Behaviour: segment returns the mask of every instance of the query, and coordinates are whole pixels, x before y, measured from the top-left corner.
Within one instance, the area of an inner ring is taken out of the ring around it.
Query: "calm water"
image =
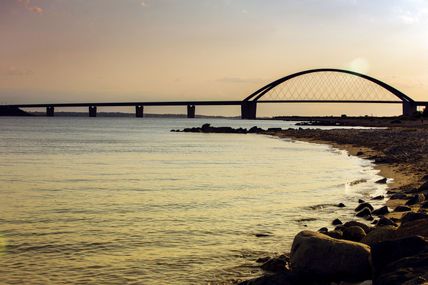
[[[384,186],[373,183],[379,178],[371,163],[326,146],[255,135],[171,133],[170,129],[198,126],[207,121],[216,126],[262,126],[290,127],[292,123],[284,122],[195,119],[73,118],[0,118],[0,274],[2,284],[206,284],[229,283],[235,279],[243,279],[259,274],[254,261],[259,257],[288,251],[295,233],[304,229],[317,229],[328,224],[336,217],[346,218],[351,215],[357,198],[383,193]],[[341,209],[328,205],[344,201],[349,207]],[[367,182],[354,185],[350,182],[366,178]],[[271,237],[257,238],[256,233],[268,233]]]

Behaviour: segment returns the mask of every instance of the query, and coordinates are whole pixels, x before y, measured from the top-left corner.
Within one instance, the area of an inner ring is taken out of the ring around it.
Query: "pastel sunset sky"
[[[282,76],[306,69],[324,67],[350,69],[371,75],[392,85],[416,100],[428,101],[428,0],[160,0],[0,0],[0,100],[1,104],[98,101],[227,100],[240,100],[260,87]],[[309,114],[320,107],[308,106],[263,107],[262,114]],[[345,113],[356,108],[327,105],[321,108],[324,113]],[[206,108],[205,113],[239,115],[233,108],[221,110]],[[361,114],[377,112],[373,107],[359,106]],[[401,108],[386,107],[381,114],[390,114]]]

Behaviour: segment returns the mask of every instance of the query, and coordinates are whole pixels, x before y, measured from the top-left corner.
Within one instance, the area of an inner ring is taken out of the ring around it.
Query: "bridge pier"
[[[89,107],[89,117],[96,117],[97,115],[97,106],[92,106],[94,105],[90,106]]]
[[[47,106],[46,109],[46,116],[49,117],[54,117],[54,107],[52,106]]]
[[[187,105],[187,118],[195,118],[195,105],[189,105],[191,104]]]
[[[256,119],[257,103],[256,101],[243,101],[241,104],[241,119],[249,119],[251,120]]]
[[[144,106],[140,105],[136,105],[138,106],[135,106],[136,112],[136,117],[139,118],[143,118],[144,116]]]
[[[403,116],[413,116],[417,111],[417,104],[413,101],[411,102],[403,101],[403,106],[402,104],[403,110]]]

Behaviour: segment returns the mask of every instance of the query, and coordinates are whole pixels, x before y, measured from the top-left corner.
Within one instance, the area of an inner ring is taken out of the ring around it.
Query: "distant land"
[[[97,117],[135,117],[135,113],[115,112],[97,112]],[[155,114],[145,113],[144,116],[146,118],[187,118],[187,114]],[[88,117],[88,112],[55,112],[55,117]],[[200,115],[196,115],[196,118],[215,118],[236,119],[240,119],[240,116],[229,117],[225,116],[214,116]],[[28,112],[29,115],[36,116],[46,116],[46,112]]]

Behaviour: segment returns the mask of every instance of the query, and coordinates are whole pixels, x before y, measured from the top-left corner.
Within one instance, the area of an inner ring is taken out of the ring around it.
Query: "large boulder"
[[[423,237],[417,236],[413,236],[402,239],[382,242],[372,246],[372,262],[374,277],[374,284],[379,285],[400,285],[410,282],[406,284],[423,284],[421,283],[411,283],[411,280],[417,281],[418,279],[428,275],[428,243]]]
[[[379,227],[380,226],[397,226],[397,224],[395,222],[388,218],[384,217],[380,217],[379,221],[375,224]]]
[[[428,219],[419,219],[411,221],[404,222],[406,223],[401,224],[397,231],[397,236],[401,238],[417,235],[422,236],[428,239]]]
[[[356,226],[360,227],[364,230],[366,234],[371,231],[372,228],[369,226],[363,223],[356,221],[349,221],[344,224],[343,223],[343,227],[347,227]]]
[[[428,219],[428,215],[425,213],[407,212],[409,213],[404,214],[401,219],[401,225],[405,225],[406,223],[411,222],[417,220],[424,219]]]
[[[370,246],[374,245],[373,244],[389,240],[395,239],[396,237],[397,227],[390,225],[388,226],[380,226],[375,228],[362,239],[361,242]]]
[[[360,227],[358,226],[351,226],[346,228],[345,228],[343,232],[343,239],[344,239],[357,242],[361,241],[366,235],[365,231]]]
[[[329,280],[336,281],[340,280],[347,281],[361,281],[370,279],[371,275],[371,269],[369,261],[370,251],[370,247],[364,244],[350,241],[335,239],[320,233],[309,231],[302,231],[295,237],[292,245],[290,263],[292,271],[300,276],[310,276],[314,279],[321,280]]]
[[[380,242],[372,245],[371,248],[372,249],[371,256],[373,271],[375,275],[382,271],[385,267],[389,264],[405,257],[411,256],[416,254],[428,248],[428,243],[423,237],[417,236],[413,236],[405,238],[394,240]]]

